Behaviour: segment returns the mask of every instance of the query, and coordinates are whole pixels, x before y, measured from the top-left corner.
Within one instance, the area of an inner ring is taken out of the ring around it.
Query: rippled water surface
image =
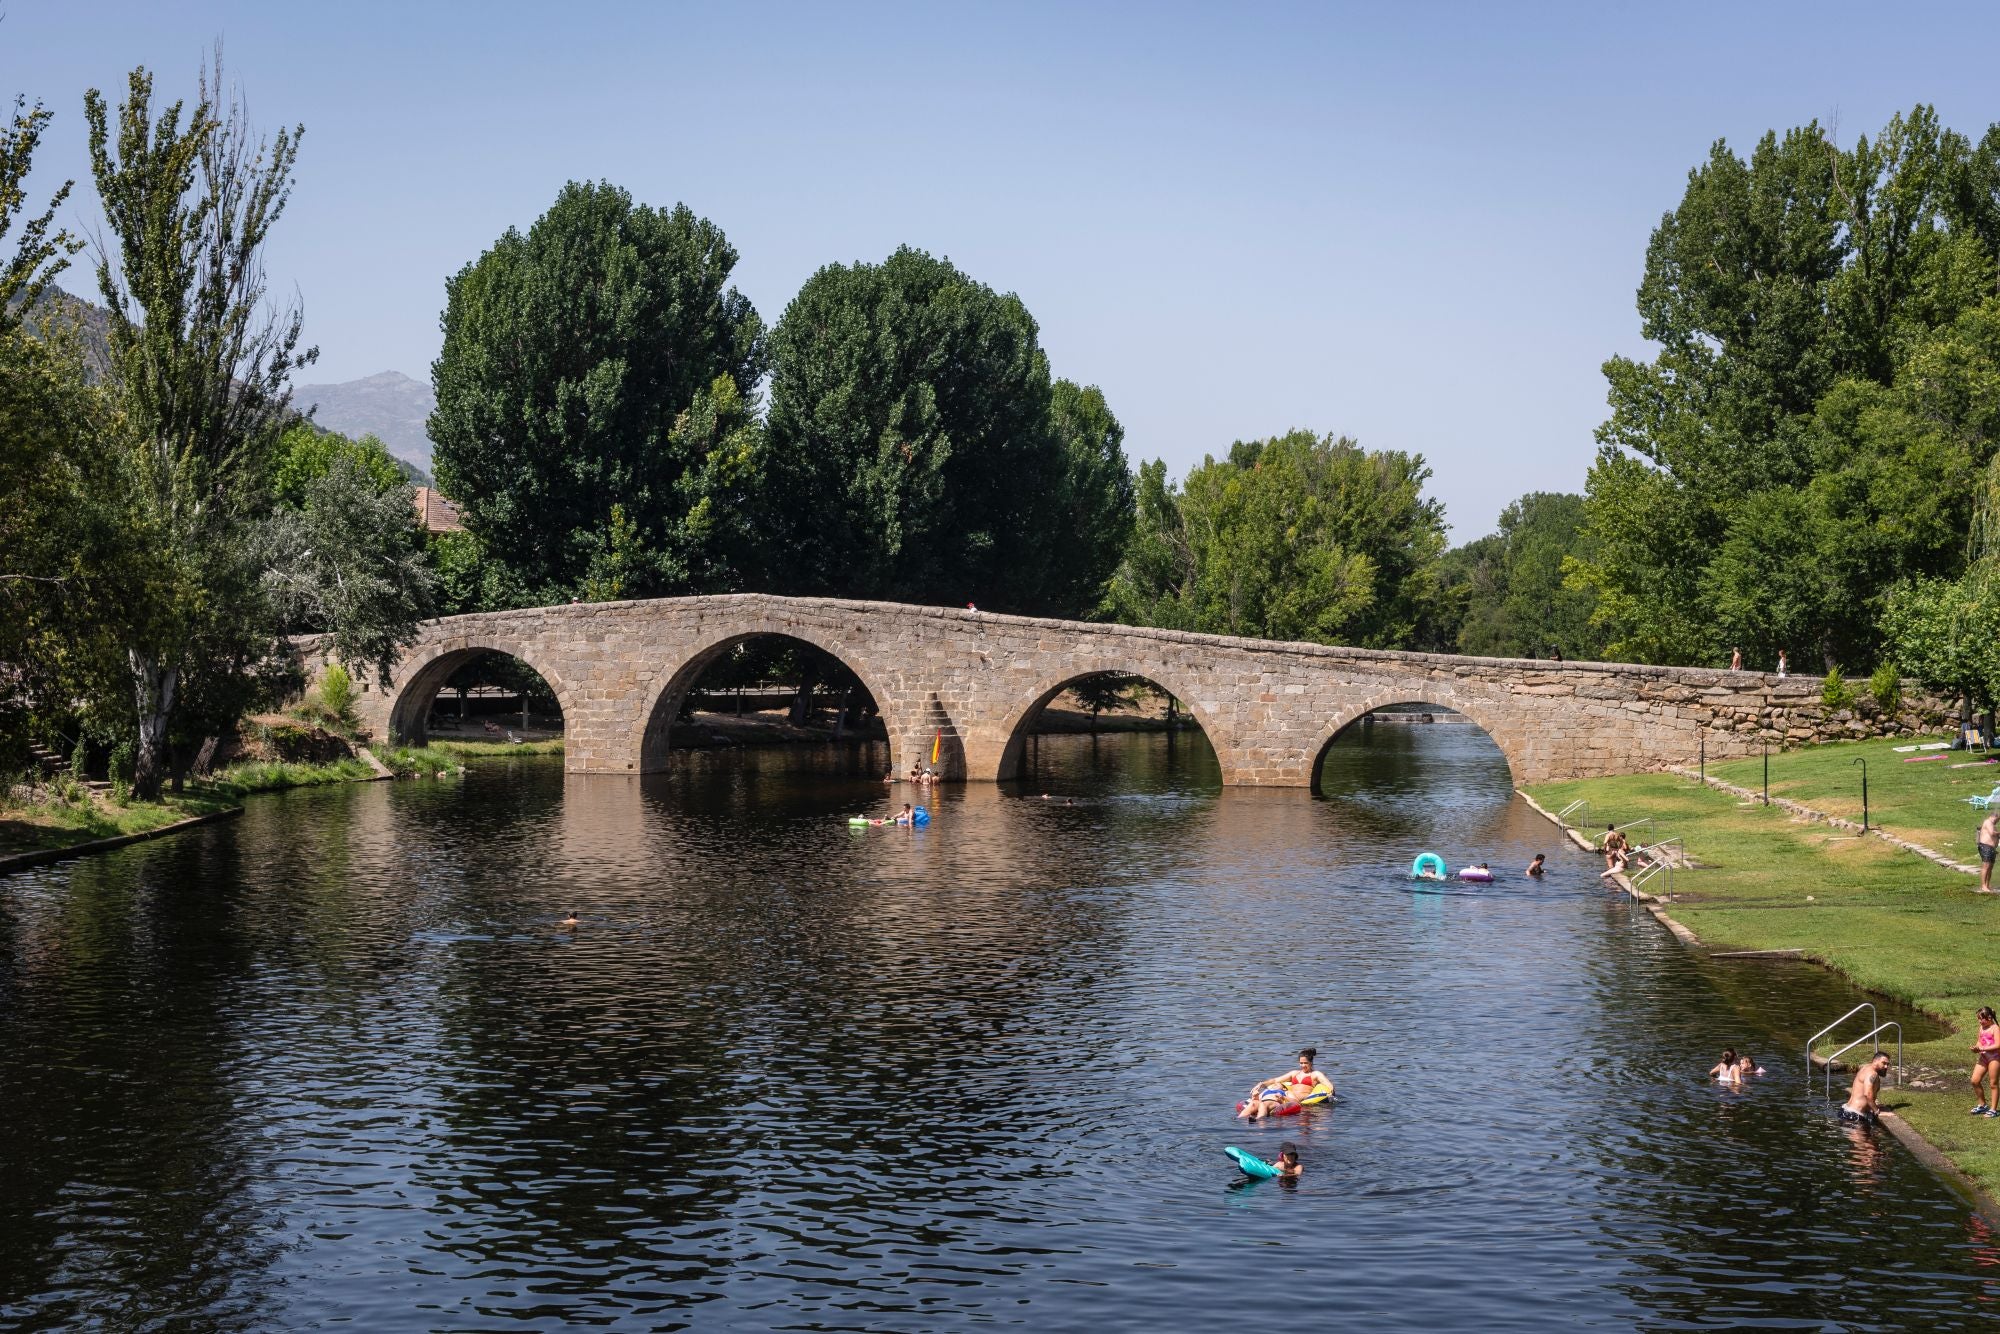
[[[480,768],[461,783],[371,785],[256,799],[240,822],[0,881],[0,1325],[144,1329],[621,1327],[864,1330],[1213,1328],[1275,1319],[1378,1329],[1990,1327],[2000,1248],[1965,1205],[1891,1141],[1840,1128],[1801,1091],[1800,1040],[1852,1001],[1834,979],[1805,968],[1704,962],[1618,899],[1512,795],[1499,753],[1469,726],[1360,728],[1330,756],[1325,795],[1223,789],[1198,738],[1042,738],[1021,788],[945,791],[926,830],[849,829],[847,815],[885,809],[877,757],[703,756],[659,780],[576,779],[546,761]],[[1338,1107],[1252,1129],[1230,1105],[1310,1042],[1339,1082]],[[1421,848],[1503,872],[1479,891],[1412,894],[1406,866]],[[1304,1153],[1302,1183],[1246,1183],[1220,1152],[1232,1143],[1269,1156],[1290,1136]],[[1725,1041],[1756,1051],[1774,1073],[1738,1095],[1700,1079]],[[1540,885],[1515,873],[1539,849],[1555,868]]]

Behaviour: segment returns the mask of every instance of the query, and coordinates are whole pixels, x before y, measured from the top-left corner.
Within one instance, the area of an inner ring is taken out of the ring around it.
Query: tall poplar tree
[[[99,290],[106,305],[113,384],[128,434],[114,495],[105,498],[125,548],[118,563],[102,572],[102,592],[119,619],[136,726],[135,796],[153,798],[161,786],[171,729],[178,716],[205,728],[234,717],[247,699],[255,666],[270,659],[274,635],[251,529],[265,507],[270,454],[289,414],[289,375],[317,355],[299,344],[303,316],[297,306],[265,314],[264,242],[287,204],[302,126],[265,140],[254,138],[240,102],[224,99],[220,57],[202,73],[194,107],[177,101],[154,113],[152,75],[135,68],[115,118],[100,91],[90,89],[85,100],[92,171],[108,224],[108,241],[96,264]]]

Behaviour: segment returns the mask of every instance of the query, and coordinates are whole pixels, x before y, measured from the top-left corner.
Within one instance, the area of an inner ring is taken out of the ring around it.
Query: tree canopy
[[[1843,151],[1815,124],[1762,138],[1746,161],[1719,141],[1652,236],[1638,297],[1642,333],[1661,348],[1651,362],[1615,357],[1605,365],[1611,409],[1587,486],[1588,551],[1574,568],[1575,584],[1596,594],[1595,617],[1614,655],[1666,662],[1718,661],[1735,645],[1762,662],[1778,652],[1863,663],[1879,651],[1883,593],[1900,578],[1954,573],[1970,508],[1969,481],[1991,456],[1995,245],[2000,236],[2000,128],[1975,145],[1921,106]]]
[[[640,205],[614,185],[570,183],[525,234],[513,229],[447,282],[443,347],[432,371],[438,405],[429,422],[437,479],[487,551],[539,600],[564,600],[581,587],[594,563],[613,558],[625,563],[626,596],[706,590],[711,558],[702,542],[708,529],[686,521],[706,496],[710,471],[728,469],[740,444],[730,430],[677,429],[684,419],[734,421],[751,401],[765,365],[763,325],[748,301],[728,283],[738,257],[719,227],[680,204],[669,210]],[[629,526],[629,549],[615,556],[609,545],[614,504]]]
[[[783,537],[768,545],[763,585],[779,590],[952,603],[970,601],[999,610],[1078,615],[1095,609],[1121,550],[1131,502],[1120,428],[1097,390],[1053,384],[1035,322],[1017,296],[1000,294],[929,254],[903,247],[881,264],[828,265],[809,279],[773,331],[771,395],[760,510],[763,530]]]
[[[1444,548],[1443,506],[1421,493],[1430,472],[1420,456],[1394,451],[1367,451],[1350,439],[1295,431],[1269,440],[1235,443],[1226,459],[1206,458],[1177,491],[1166,481],[1164,464],[1146,465],[1138,478],[1136,532],[1112,590],[1112,611],[1121,618],[1203,632],[1381,647],[1407,646],[1429,613],[1438,591],[1438,562]]]

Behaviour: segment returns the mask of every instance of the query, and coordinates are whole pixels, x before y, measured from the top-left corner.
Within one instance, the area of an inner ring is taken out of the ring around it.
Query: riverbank
[[[395,778],[448,777],[463,772],[464,760],[492,753],[518,753],[524,748],[503,746],[491,751],[479,743],[461,743],[446,747],[400,747],[381,752],[372,765],[365,752],[328,762],[246,761],[150,802],[122,799],[59,780],[24,795],[20,788],[0,795],[0,871],[41,861],[44,854],[98,849],[200,823],[221,814],[240,811],[242,801],[252,795],[295,788]]]
[[[2000,1191],[2000,1121],[1968,1116],[1969,1031],[1975,1009],[2000,997],[1989,941],[2000,920],[2000,900],[1977,894],[1975,879],[1890,844],[1665,773],[1537,785],[1524,791],[1549,811],[1587,800],[1587,812],[1575,818],[1591,833],[1648,819],[1633,835],[1644,844],[1677,837],[1691,866],[1675,870],[1667,912],[1712,952],[1786,951],[1836,970],[1864,989],[1937,1016],[1951,1032],[1939,1039],[1905,1045],[1910,1083],[1887,1094],[1884,1102],[1985,1191]],[[1772,791],[1831,783],[1840,765],[1883,746],[1864,743],[1772,758]],[[1900,795],[1907,791],[1918,813],[1937,807],[1939,794],[1920,785],[1895,783],[1885,808],[1870,807],[1884,822],[1903,813]],[[1655,879],[1648,888],[1665,892],[1665,879]]]

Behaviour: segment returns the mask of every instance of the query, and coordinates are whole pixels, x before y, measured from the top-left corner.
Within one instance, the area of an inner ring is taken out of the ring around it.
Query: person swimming
[[[1721,1061],[1708,1072],[1710,1077],[1724,1084],[1739,1084],[1741,1080],[1740,1059],[1732,1046],[1725,1049]]]
[[[1530,877],[1541,877],[1545,871],[1545,855],[1537,852],[1527,868],[1525,874]]]
[[[580,920],[575,910],[571,909],[567,917],[562,920],[560,924],[563,928],[572,929],[580,925]]]
[[[1297,1145],[1289,1140],[1281,1144],[1278,1158],[1271,1164],[1279,1170],[1280,1178],[1290,1178],[1295,1179],[1302,1175],[1302,1166]]]

